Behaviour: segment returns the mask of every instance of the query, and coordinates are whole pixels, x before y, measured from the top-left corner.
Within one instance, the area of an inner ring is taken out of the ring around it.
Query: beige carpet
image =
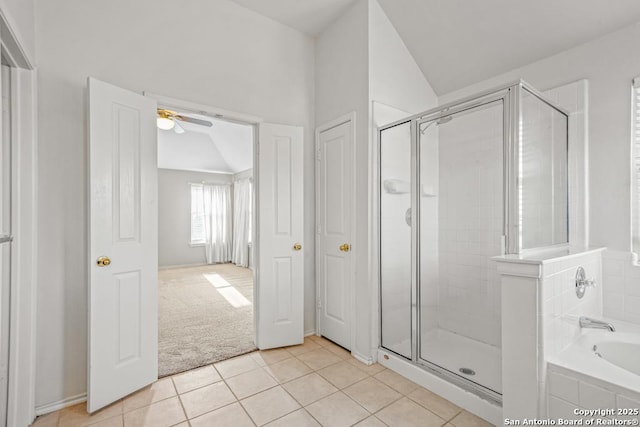
[[[253,279],[251,270],[230,264],[216,264],[218,265],[168,269],[159,271],[159,376],[161,377],[199,367],[245,353],[255,349],[253,338]]]

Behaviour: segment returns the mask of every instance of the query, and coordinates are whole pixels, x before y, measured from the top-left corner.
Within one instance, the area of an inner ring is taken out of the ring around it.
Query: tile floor
[[[353,358],[347,351],[327,340],[316,336],[307,338],[303,345],[252,353],[162,379],[148,387],[117,402],[91,416],[87,414],[83,403],[40,417],[34,422],[33,427],[70,427],[83,426],[106,427],[171,427],[223,427],[264,426],[355,426],[364,427],[387,426],[408,426],[484,427],[490,424],[456,406],[450,402],[378,364],[367,366]]]

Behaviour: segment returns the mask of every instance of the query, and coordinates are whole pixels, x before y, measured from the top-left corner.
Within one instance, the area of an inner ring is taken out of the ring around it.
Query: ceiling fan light
[[[172,129],[175,125],[174,121],[172,119],[164,117],[158,117],[157,120],[157,127],[162,130],[168,130]]]

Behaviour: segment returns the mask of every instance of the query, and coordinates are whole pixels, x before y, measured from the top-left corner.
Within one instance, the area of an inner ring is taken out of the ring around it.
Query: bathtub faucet
[[[612,332],[615,332],[615,327],[610,323],[583,316],[582,315],[579,319],[579,324],[581,328],[607,329]]]

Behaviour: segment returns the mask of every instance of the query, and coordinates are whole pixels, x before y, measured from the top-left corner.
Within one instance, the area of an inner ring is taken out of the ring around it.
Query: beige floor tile
[[[130,395],[123,400],[123,411],[125,412],[142,407],[147,406],[158,401],[177,395],[173,382],[171,378],[164,378],[156,382],[135,393]]]
[[[493,425],[477,416],[466,411],[462,411],[460,414],[450,421],[450,423],[457,427],[488,427]]]
[[[241,403],[255,423],[260,426],[283,416],[300,408],[300,406],[282,387],[278,386],[247,398],[241,401]]]
[[[386,369],[385,367],[377,363],[371,365],[367,365],[356,359],[352,357],[352,358],[348,359],[348,362],[355,366],[369,375],[374,375]]]
[[[215,364],[214,365],[222,377],[226,379],[246,372],[254,370],[260,367],[252,357],[250,354],[245,355],[226,360]]]
[[[261,366],[270,365],[292,357],[294,357],[286,349],[281,348],[277,349],[273,349],[264,351],[260,351],[251,353],[251,355],[256,362]]]
[[[178,395],[194,389],[220,381],[221,378],[217,371],[210,365],[204,367],[192,370],[172,376]]]
[[[336,392],[339,390],[315,372],[286,383],[282,386],[303,406],[307,406],[309,404]]]
[[[254,427],[254,424],[243,408],[239,403],[233,403],[233,404],[226,406],[190,420],[191,427],[209,427],[213,426],[220,427]]]
[[[406,395],[410,393],[419,387],[419,385],[392,371],[387,369],[374,375],[374,377],[397,391],[402,394]]]
[[[304,353],[296,357],[309,366],[312,370],[318,370],[336,363],[341,361],[342,359],[327,350],[323,348]]]
[[[343,392],[370,412],[374,413],[396,400],[400,399],[402,395],[374,378],[369,377],[344,389]]]
[[[124,414],[124,423],[125,427],[167,427],[172,426],[186,420],[185,415],[178,397],[174,397],[153,404],[149,406],[137,409]]]
[[[188,421],[184,421],[186,422],[183,422],[172,427],[190,427],[190,425]]]
[[[327,345],[329,343],[334,344],[329,340],[326,339],[326,338],[319,336],[314,336],[316,335],[307,337],[307,339],[311,339],[313,341],[317,344],[321,346]]]
[[[447,422],[406,397],[403,398],[395,402],[375,414],[379,419],[388,425],[393,426],[414,427],[440,427]]]
[[[91,424],[90,427],[123,427],[124,423],[122,415],[104,420],[94,424]]]
[[[36,427],[57,427],[60,415],[60,411],[55,411],[44,415],[38,416],[34,422],[31,426]]]
[[[450,420],[463,410],[449,401],[434,393],[421,387],[419,387],[408,395],[409,398],[437,415],[446,420]]]
[[[355,425],[354,427],[387,427],[384,423],[374,416],[371,416]]]
[[[278,382],[282,384],[309,373],[312,371],[307,365],[295,358],[291,358],[269,366],[265,368]]]
[[[269,427],[320,427],[320,424],[304,409],[300,409],[296,411],[291,413],[266,425]]]
[[[343,427],[350,426],[366,418],[370,415],[366,410],[341,392],[337,392],[306,407],[307,411],[324,426],[339,427]]]
[[[368,375],[347,362],[343,361],[342,362],[332,365],[318,371],[317,372],[334,385],[340,389],[347,387],[367,377]]]
[[[352,358],[351,353],[342,347],[334,343],[327,341],[328,342],[323,345],[323,348],[327,350],[345,360]]]
[[[307,338],[303,344],[289,347],[286,347],[286,350],[294,356],[297,356],[304,353],[311,351],[316,350],[321,348],[319,344],[312,340]]]
[[[224,382],[218,382],[180,395],[180,399],[186,412],[187,417],[190,419],[234,402],[237,400]]]
[[[111,405],[92,414],[88,414],[86,411],[86,403],[81,403],[64,409],[60,411],[59,420],[59,426],[74,427],[85,426],[99,422],[123,414],[123,406],[121,401],[120,401]]]
[[[264,369],[260,368],[258,369],[241,374],[226,380],[226,382],[238,399],[242,399],[275,386],[278,384],[272,376],[267,373]]]

